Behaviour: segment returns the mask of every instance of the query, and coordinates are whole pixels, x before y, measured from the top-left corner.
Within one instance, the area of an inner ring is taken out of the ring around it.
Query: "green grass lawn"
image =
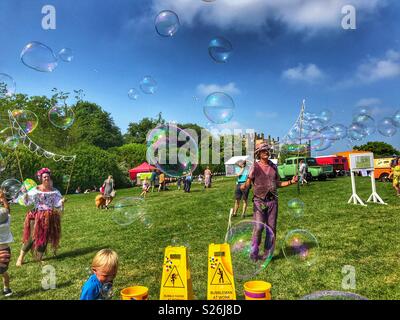
[[[32,261],[31,254],[27,255],[26,263],[20,269],[14,266],[20,249],[22,230],[26,207],[12,206],[12,229],[15,241],[12,245],[12,260],[10,265],[11,287],[15,292],[12,299],[78,299],[83,284],[88,277],[91,260],[98,250],[108,247],[118,252],[120,259],[120,267],[114,283],[115,299],[119,299],[119,291],[126,286],[143,285],[149,287],[150,299],[159,299],[164,250],[167,245],[188,245],[195,299],[207,299],[207,269],[208,247],[209,243],[220,243],[224,241],[229,210],[233,205],[234,180],[225,178],[213,184],[211,189],[205,190],[198,184],[194,184],[190,195],[176,190],[176,186],[171,186],[170,191],[150,194],[145,201],[144,209],[151,225],[137,221],[124,227],[115,223],[112,218],[113,210],[96,210],[94,203],[95,194],[75,195],[68,196],[62,223],[63,227],[61,245],[57,257],[47,256],[43,265],[52,265],[56,271],[56,290],[42,290],[42,265]],[[272,283],[272,299],[297,299],[318,290],[342,290],[342,266],[353,265],[356,271],[356,289],[351,291],[371,299],[400,299],[400,274],[399,270],[400,252],[399,228],[400,224],[400,198],[394,197],[394,191],[389,183],[377,183],[378,192],[389,206],[370,204],[366,207],[346,204],[351,192],[350,178],[337,178],[303,187],[299,197],[295,186],[279,189],[279,212],[277,228],[277,242],[274,259],[256,278]],[[296,228],[307,229],[319,240],[320,252],[317,263],[310,267],[289,263],[281,252],[282,241],[288,231]],[[296,219],[288,212],[287,202],[295,197],[306,203],[303,217]],[[357,185],[361,198],[366,200],[371,192],[369,178],[357,178]],[[123,197],[140,195],[139,188],[119,190],[113,204]],[[243,281],[235,280],[238,298],[243,299]],[[252,212],[251,204],[247,213]],[[234,218],[234,223],[242,218]]]

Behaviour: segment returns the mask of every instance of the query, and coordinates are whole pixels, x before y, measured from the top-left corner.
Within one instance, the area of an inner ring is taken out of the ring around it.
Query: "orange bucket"
[[[121,296],[122,300],[148,300],[148,288],[143,286],[131,286],[133,287],[128,287],[123,289],[121,292]]]
[[[271,300],[271,295],[270,290],[272,285],[270,283],[263,281],[249,281],[244,284],[244,289],[245,299],[248,300]]]

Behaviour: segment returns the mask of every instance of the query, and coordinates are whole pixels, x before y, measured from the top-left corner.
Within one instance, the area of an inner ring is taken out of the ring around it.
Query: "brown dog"
[[[105,208],[106,198],[102,195],[104,194],[101,194],[97,195],[95,199],[96,207],[98,209],[103,209]],[[112,202],[113,198],[114,197],[110,197],[111,199],[110,203]]]

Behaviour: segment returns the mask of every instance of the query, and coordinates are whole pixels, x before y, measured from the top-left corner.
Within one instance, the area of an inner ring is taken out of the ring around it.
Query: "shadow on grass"
[[[71,286],[73,283],[72,281],[68,281],[60,284],[57,283],[55,289],[44,290],[42,287],[39,287],[21,291],[16,291],[14,295],[11,297],[14,298],[23,297],[33,295],[41,292],[54,290],[63,288]]]
[[[283,248],[280,248],[279,252],[278,254],[273,256],[274,261],[275,260],[286,259],[287,257],[289,258],[293,256],[295,256],[299,254],[295,252],[295,250],[290,251],[292,252],[287,252],[286,254],[287,256],[283,253]],[[305,248],[311,249],[317,246],[314,242],[305,242],[304,244]]]
[[[94,246],[96,247],[92,247],[80,248],[72,251],[66,252],[64,252],[55,256],[50,256],[45,259],[45,261],[54,260],[60,260],[66,258],[70,258],[82,255],[85,255],[89,253],[93,253],[105,248],[107,246]]]

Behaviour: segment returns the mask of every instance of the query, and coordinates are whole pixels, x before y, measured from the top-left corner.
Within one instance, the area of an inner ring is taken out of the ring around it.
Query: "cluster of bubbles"
[[[251,220],[242,220],[234,225],[228,230],[227,237],[227,241],[230,245],[233,268],[236,276],[240,279],[246,280],[251,278],[263,271],[268,265],[272,258],[275,245],[275,238],[273,230],[264,223]],[[259,249],[258,248],[253,237],[253,233],[255,229],[261,230],[263,233],[264,240]],[[264,251],[259,252],[262,248]],[[265,249],[264,243],[267,247]]]
[[[141,79],[139,86],[141,90],[144,94],[149,94],[147,95],[153,94],[157,91],[158,87],[157,81],[152,77],[150,76],[146,76]],[[139,97],[139,91],[134,88],[130,88],[128,91],[128,95],[129,99],[133,100],[137,100]]]
[[[287,260],[297,265],[302,265],[309,266],[313,265],[316,261],[318,257],[319,253],[319,245],[317,240],[315,236],[310,232],[306,230],[300,229],[296,229],[288,232],[284,240],[283,249],[282,247],[283,253]]]
[[[230,96],[225,93],[221,92],[214,92],[206,97],[203,109],[205,115],[209,121],[215,124],[224,124],[230,121],[233,117],[235,108],[235,104],[233,100]]]
[[[191,134],[173,124],[161,124],[149,132],[146,139],[147,147],[146,157],[148,162],[167,175],[173,177],[181,177],[190,171],[192,172],[197,168],[199,151],[198,148],[198,144]]]
[[[59,60],[66,62],[71,62],[74,56],[72,50],[68,48],[64,48],[59,51],[56,55],[51,48],[40,42],[34,41],[29,43],[21,50],[20,58],[23,64],[28,67],[37,71],[42,72],[53,72],[57,68]]]

